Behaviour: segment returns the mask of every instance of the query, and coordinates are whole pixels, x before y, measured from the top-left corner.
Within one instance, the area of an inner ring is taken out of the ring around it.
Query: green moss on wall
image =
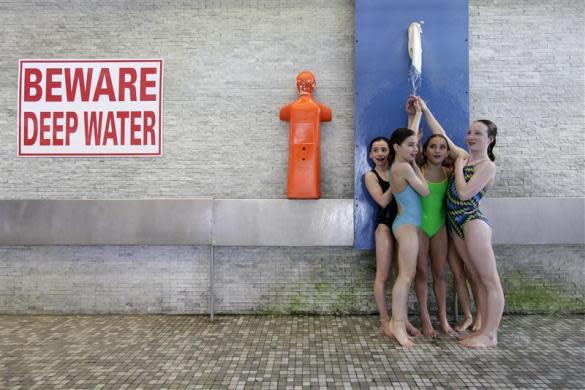
[[[520,271],[513,271],[502,276],[502,281],[506,302],[506,313],[585,313],[585,301],[584,297],[572,297],[570,293],[562,286],[552,284],[548,281],[542,278],[536,278]]]

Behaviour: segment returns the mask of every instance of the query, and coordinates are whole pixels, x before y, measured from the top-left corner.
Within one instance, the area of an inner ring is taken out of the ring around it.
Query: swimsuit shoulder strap
[[[374,172],[374,173],[378,179],[379,182],[383,181],[386,182],[388,182],[382,178],[375,169],[370,170],[373,172]]]
[[[443,180],[448,180],[449,178],[449,172],[447,168],[443,166],[442,165],[442,169],[444,178]]]

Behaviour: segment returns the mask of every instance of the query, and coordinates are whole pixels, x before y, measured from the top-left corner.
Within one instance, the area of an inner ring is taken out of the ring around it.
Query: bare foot
[[[479,332],[481,329],[481,319],[479,315],[477,315],[474,323],[472,327],[472,331],[477,332]]]
[[[497,344],[497,336],[483,335],[475,335],[475,336],[467,339],[460,342],[461,345],[471,348],[482,348],[495,347]]]
[[[441,331],[444,335],[451,336],[455,334],[455,330],[450,326],[448,322],[444,321],[446,322],[441,322],[440,328],[441,326]]]
[[[473,322],[473,318],[471,317],[466,317],[463,322],[455,326],[455,330],[458,332],[462,332],[466,330],[471,326]]]
[[[417,337],[421,335],[421,332],[415,327],[407,320],[406,323],[406,329],[409,335],[410,335],[413,337]]]
[[[430,320],[423,320],[422,323],[422,332],[425,337],[436,337],[437,335],[435,330],[434,329]]]
[[[401,346],[406,347],[412,347],[415,343],[409,338],[405,328],[404,321],[395,321],[392,319],[389,326],[391,331],[396,339],[400,344]],[[402,323],[402,326],[399,325]]]
[[[380,330],[384,336],[392,338],[394,338],[394,335],[390,327],[390,320],[382,320],[381,323]]]
[[[474,337],[478,334],[474,332],[471,332],[466,334],[457,336],[457,339],[460,341],[466,340],[470,338]]]

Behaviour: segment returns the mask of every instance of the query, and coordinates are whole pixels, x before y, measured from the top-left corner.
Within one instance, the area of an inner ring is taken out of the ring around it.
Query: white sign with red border
[[[18,121],[18,156],[160,156],[162,152],[162,124],[163,60],[19,60]]]

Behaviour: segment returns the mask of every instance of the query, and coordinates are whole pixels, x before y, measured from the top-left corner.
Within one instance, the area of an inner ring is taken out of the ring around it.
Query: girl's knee
[[[417,274],[416,269],[417,268],[413,268],[411,269],[407,269],[405,270],[400,272],[399,277],[402,281],[408,280],[410,282],[414,279]]]
[[[495,275],[483,275],[480,280],[481,280],[481,283],[488,292],[494,291],[498,291],[502,289],[501,284],[501,283],[497,274]]]
[[[433,267],[432,270],[433,279],[436,280],[440,280],[438,281],[444,280],[445,276],[445,273],[443,268],[441,267]]]
[[[381,283],[385,284],[388,282],[389,278],[389,274],[388,272],[384,272],[382,273],[377,273],[375,278],[375,282],[377,283]]]
[[[416,273],[418,277],[419,273],[421,275],[428,276],[429,272],[429,266],[427,262],[425,261],[418,261],[416,264]]]

